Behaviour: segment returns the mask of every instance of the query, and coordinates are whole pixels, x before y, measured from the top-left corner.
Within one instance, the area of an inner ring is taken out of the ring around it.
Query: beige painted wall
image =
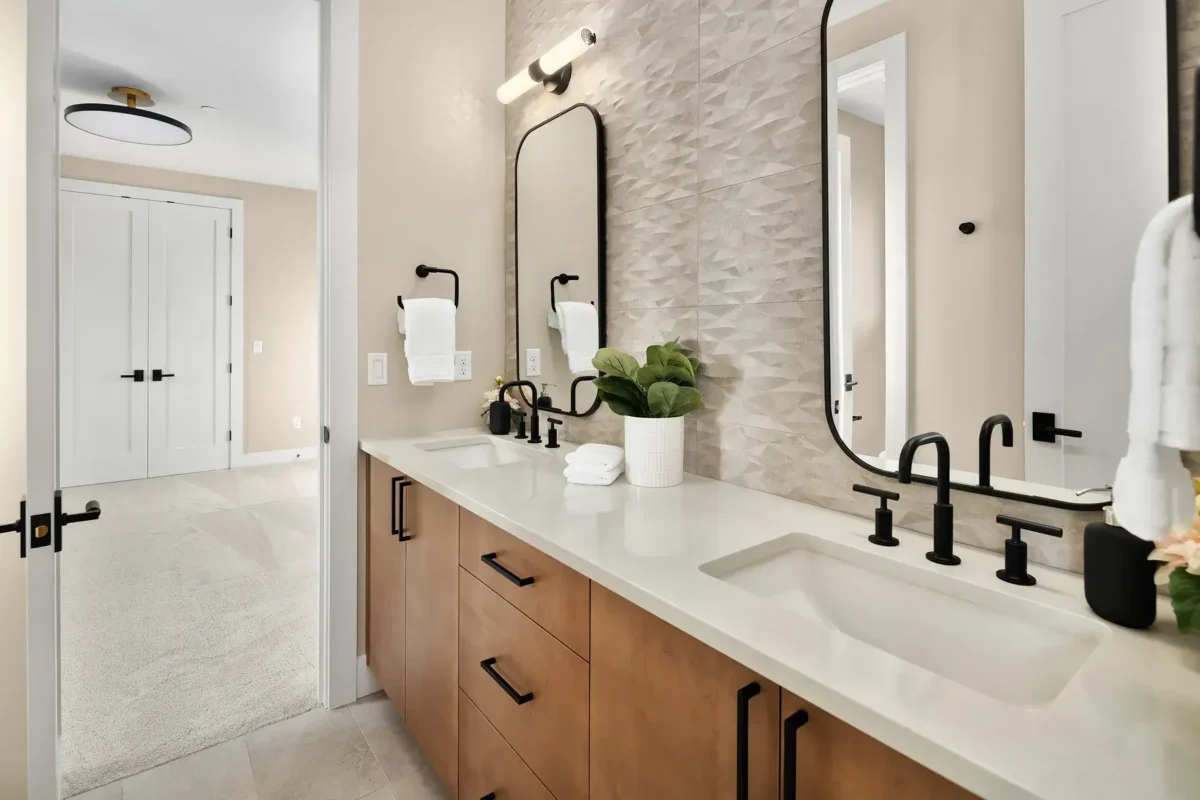
[[[935,429],[947,434],[955,468],[974,471],[979,425],[991,414],[1006,413],[1014,420],[1024,419],[1024,127],[1023,0],[890,0],[829,30],[830,58],[837,58],[904,31],[908,33],[910,137],[910,318],[911,322],[910,421],[912,433]],[[1023,439],[1017,437],[1016,447],[993,449],[993,468],[997,475],[1021,479],[1024,473]],[[963,236],[957,227],[967,220],[979,225],[975,235]]]
[[[839,112],[838,131],[851,139],[851,236],[854,375],[859,384],[854,390],[854,414],[863,418],[853,426],[853,445],[856,453],[878,456],[885,446],[886,419],[885,328],[885,274],[884,127],[845,111]]]
[[[312,191],[72,157],[62,157],[62,177],[238,199],[244,202],[244,235],[244,264],[244,379],[243,446],[246,453],[307,448],[318,444],[318,322],[317,195]],[[263,341],[263,353],[255,355],[252,350],[254,340]],[[302,417],[302,429],[293,429],[294,416]]]
[[[25,0],[0,0],[0,79],[13,93],[7,113],[0,115],[0,374],[5,376],[6,390],[0,394],[0,516],[6,523],[14,520],[25,482],[25,235]],[[26,792],[25,565],[19,557],[19,542],[15,535],[0,536],[0,797],[24,798]]]

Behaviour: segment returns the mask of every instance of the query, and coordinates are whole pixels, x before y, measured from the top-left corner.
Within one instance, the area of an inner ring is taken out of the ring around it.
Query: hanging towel
[[[451,300],[440,298],[407,299],[404,316],[405,334],[404,352],[408,363],[408,376],[413,385],[422,386],[454,380],[454,367],[456,308]]]
[[[622,448],[610,445],[590,443],[582,445],[575,451],[567,455],[565,460],[570,465],[598,469],[602,471],[609,471],[623,464],[624,452]]]
[[[556,312],[564,352],[567,357],[570,372],[574,375],[593,375],[597,374],[592,362],[599,348],[599,324],[597,309],[589,303],[563,301],[557,303]]]
[[[1131,293],[1131,386],[1128,430],[1130,438],[1129,450],[1118,466],[1113,487],[1113,510],[1122,526],[1143,539],[1156,540],[1166,535],[1173,527],[1187,524],[1195,513],[1193,484],[1188,470],[1182,465],[1181,449],[1200,449],[1200,316],[1196,315],[1200,300],[1200,241],[1192,227],[1192,197],[1184,197],[1168,205],[1150,222],[1138,250]]]
[[[596,486],[608,486],[615,482],[624,472],[623,464],[614,469],[605,471],[592,468],[573,465],[568,465],[563,474],[569,483],[581,485]]]

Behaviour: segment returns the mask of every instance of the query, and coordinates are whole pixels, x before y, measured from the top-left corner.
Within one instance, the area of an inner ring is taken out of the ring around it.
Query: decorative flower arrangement
[[[501,376],[495,377],[495,388],[484,393],[484,400],[482,406],[481,418],[486,420],[490,409],[490,405],[500,399],[499,394],[500,388],[505,382]],[[512,424],[516,425],[521,408],[520,401],[510,394],[511,389],[506,394],[505,400],[509,403],[511,411],[510,415]]]
[[[1149,556],[1150,560],[1162,562],[1155,576],[1155,582],[1160,585],[1168,585],[1172,604],[1180,631],[1200,633],[1200,479],[1196,479],[1197,513],[1189,528],[1178,528],[1169,535],[1156,543],[1156,548]]]

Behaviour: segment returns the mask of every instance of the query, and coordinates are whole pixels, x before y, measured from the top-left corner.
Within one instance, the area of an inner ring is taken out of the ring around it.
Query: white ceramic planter
[[[650,488],[663,488],[679,485],[683,479],[684,449],[684,418],[652,419],[625,417],[625,455],[626,479],[632,485]]]

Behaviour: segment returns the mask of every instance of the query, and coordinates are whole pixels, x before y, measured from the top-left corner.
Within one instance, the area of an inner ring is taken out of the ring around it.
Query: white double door
[[[230,209],[67,190],[60,192],[59,227],[60,433],[61,485],[84,485],[228,468],[230,464],[230,347],[231,213]]]

